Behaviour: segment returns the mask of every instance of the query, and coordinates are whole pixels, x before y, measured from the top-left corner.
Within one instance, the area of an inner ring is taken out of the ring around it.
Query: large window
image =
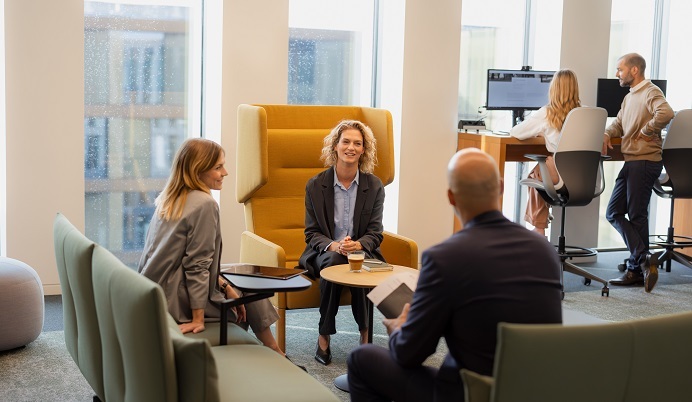
[[[84,128],[85,143],[86,235],[109,249],[128,265],[135,266],[139,260],[148,224],[154,209],[154,199],[164,186],[174,153],[182,141],[193,133],[199,133],[199,121],[192,121],[189,116],[199,116],[200,102],[199,85],[201,74],[191,74],[201,65],[201,1],[170,0],[166,1],[142,1],[138,4],[115,2],[88,1],[84,3],[85,19],[85,105]]]
[[[485,112],[484,108],[486,101],[486,79],[487,69],[493,68],[508,69],[520,69],[523,65],[525,1],[510,2],[499,0],[467,0],[462,3],[462,27],[460,57],[458,118],[471,120],[484,117],[486,125],[495,130],[508,130],[511,126],[511,112],[507,111]]]
[[[333,0],[289,0],[289,36],[288,103],[297,104],[366,105],[370,105],[373,73],[373,26],[374,0],[361,0],[345,2]]]
[[[494,130],[509,130],[512,126],[512,111],[486,111],[484,107],[486,103],[487,70],[491,68],[510,69],[519,69],[524,65],[525,1],[508,2],[500,0],[467,0],[462,3],[462,25],[460,54],[458,116],[459,120],[472,120],[483,119],[487,128]],[[508,163],[505,167],[505,200],[515,199],[515,179],[517,168],[517,163]],[[503,205],[503,212],[508,216],[514,216],[514,203],[507,201]]]
[[[530,39],[527,44],[529,48],[528,56],[530,65],[536,70],[556,70],[560,68],[560,63],[562,32],[562,16],[563,12],[562,1],[546,0],[531,0]]]
[[[614,78],[618,59],[623,54],[634,52],[641,54],[650,64],[652,59],[652,49],[654,30],[655,0],[612,0],[611,23],[611,31],[610,36],[608,73],[610,77]],[[649,67],[647,74],[651,71]]]
[[[663,11],[661,26],[668,30],[663,36],[660,60],[661,64],[658,78],[667,79],[669,83],[666,97],[672,108],[677,111],[683,109],[692,108],[692,81],[690,77],[689,67],[692,63],[692,54],[689,50],[689,40],[692,36],[692,25],[690,21],[692,14],[692,3],[688,0],[668,0],[669,7]]]
[[[484,107],[486,103],[487,70],[491,68],[508,69],[518,69],[528,65],[533,69],[554,70],[559,68],[561,31],[562,3],[549,0],[532,0],[509,2],[498,0],[465,0],[462,4],[462,25],[460,57],[458,120],[473,120],[482,119],[489,130],[509,130],[513,124],[511,111],[486,111]],[[505,191],[503,213],[507,216],[520,222],[523,218],[523,206],[526,190],[517,185],[519,177],[526,176],[528,164],[508,163],[505,166]],[[519,200],[517,205],[509,200]]]

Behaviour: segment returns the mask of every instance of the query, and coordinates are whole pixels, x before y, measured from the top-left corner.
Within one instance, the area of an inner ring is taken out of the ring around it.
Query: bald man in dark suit
[[[561,302],[560,263],[557,253],[544,237],[506,219],[500,209],[502,183],[496,163],[489,155],[475,148],[468,148],[455,154],[448,166],[449,200],[464,227],[447,240],[423,252],[419,281],[411,303],[405,305],[399,318],[383,320],[389,334],[389,350],[373,345],[363,345],[351,352],[348,359],[348,378],[352,401],[463,401],[464,395],[459,370],[464,368],[486,375],[492,375],[498,322],[527,323],[558,323],[562,321]],[[445,338],[449,351],[440,369],[421,365],[436,349],[441,336]]]

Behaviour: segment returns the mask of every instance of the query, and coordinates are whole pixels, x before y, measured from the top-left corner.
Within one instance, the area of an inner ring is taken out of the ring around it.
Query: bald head
[[[629,53],[621,56],[619,60],[621,60],[629,67],[636,67],[639,74],[643,77],[645,76],[646,63],[645,59],[640,55],[636,53]]]
[[[502,193],[502,183],[496,161],[488,154],[476,148],[466,148],[456,153],[451,159],[448,165],[448,179],[450,203],[455,206],[463,221],[471,218],[481,213],[493,210],[499,210],[499,200]]]

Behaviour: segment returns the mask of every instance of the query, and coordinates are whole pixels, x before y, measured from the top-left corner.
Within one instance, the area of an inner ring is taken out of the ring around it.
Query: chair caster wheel
[[[591,282],[591,279],[587,278],[584,278],[583,281],[584,285],[589,286],[590,286]]]
[[[624,272],[627,268],[626,264],[624,262],[623,264],[619,264],[618,267],[618,271],[620,272]]]
[[[601,292],[601,296],[609,297],[609,288],[607,287],[603,287],[605,288],[602,288]]]

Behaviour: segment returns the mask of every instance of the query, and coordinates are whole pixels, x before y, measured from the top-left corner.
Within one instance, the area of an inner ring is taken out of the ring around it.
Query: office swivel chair
[[[662,268],[665,262],[665,271],[670,272],[672,259],[687,267],[692,269],[692,258],[675,250],[681,248],[692,247],[692,237],[675,235],[673,226],[675,198],[692,199],[692,175],[690,171],[690,161],[692,157],[692,109],[678,111],[672,122],[663,143],[663,161],[665,172],[654,185],[654,191],[659,197],[671,199],[669,228],[666,235],[652,235],[653,239],[650,243],[665,249],[657,258]]]
[[[566,213],[566,207],[585,206],[602,193],[605,187],[603,179],[603,160],[610,158],[601,155],[607,113],[605,109],[593,107],[580,107],[572,110],[566,118],[562,128],[560,140],[554,156],[555,165],[564,184],[560,189],[555,189],[545,162],[548,156],[542,155],[524,155],[539,163],[542,180],[530,179],[520,180],[521,184],[535,188],[549,205],[562,207],[561,218],[561,227],[557,251],[561,259],[562,270],[584,277],[584,284],[589,285],[593,279],[603,284],[601,296],[609,296],[608,281],[592,274],[568,261],[576,257],[589,257],[598,254],[595,249],[573,246],[566,246],[564,230]],[[561,271],[562,295],[564,299],[564,283]]]

